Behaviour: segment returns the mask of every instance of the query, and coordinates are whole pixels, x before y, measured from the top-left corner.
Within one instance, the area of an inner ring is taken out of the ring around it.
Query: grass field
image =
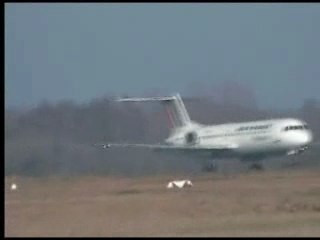
[[[71,178],[26,178],[18,177],[13,180],[9,177],[5,179],[5,236],[56,236],[60,237],[111,236],[235,236],[239,237],[250,236],[320,236],[320,175],[319,170],[285,170],[223,175],[214,173],[191,177],[194,187],[182,189],[166,189],[167,182],[171,180],[185,178],[185,176],[161,176],[138,178],[85,177]],[[10,191],[10,185],[14,181],[18,184],[18,191]]]

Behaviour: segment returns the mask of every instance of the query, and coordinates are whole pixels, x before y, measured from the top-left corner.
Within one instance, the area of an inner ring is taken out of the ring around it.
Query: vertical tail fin
[[[162,103],[164,104],[170,119],[173,122],[174,128],[178,127],[182,127],[188,125],[190,122],[191,121],[189,115],[181,98],[179,94],[177,94],[173,96],[171,101],[166,101]]]
[[[181,127],[186,126],[191,122],[189,115],[182,100],[179,93],[174,95],[169,97],[162,97],[140,98],[125,98],[119,99],[116,101],[123,102],[134,102],[155,101],[159,101],[164,105],[170,121],[173,128]]]

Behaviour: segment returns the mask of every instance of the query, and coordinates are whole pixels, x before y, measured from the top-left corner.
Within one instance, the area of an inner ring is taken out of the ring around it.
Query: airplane
[[[105,148],[121,147],[142,148],[172,153],[175,152],[203,158],[210,159],[211,163],[209,167],[215,168],[214,160],[236,158],[246,162],[253,162],[252,167],[258,169],[263,169],[262,160],[275,156],[292,155],[300,154],[308,149],[313,139],[312,132],[303,120],[292,118],[266,120],[235,123],[229,123],[214,125],[204,125],[191,120],[179,93],[166,97],[130,98],[120,98],[115,100],[119,102],[159,102],[164,105],[168,116],[172,126],[169,136],[165,139],[163,143],[156,144],[118,143],[98,143],[93,145]]]

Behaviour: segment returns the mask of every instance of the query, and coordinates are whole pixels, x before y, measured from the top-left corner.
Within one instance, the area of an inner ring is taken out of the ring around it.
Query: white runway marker
[[[15,183],[11,184],[10,190],[11,189],[13,191],[17,190],[17,186]]]

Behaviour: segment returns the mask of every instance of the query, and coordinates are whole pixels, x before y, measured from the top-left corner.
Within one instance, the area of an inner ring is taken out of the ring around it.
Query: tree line
[[[112,150],[108,151],[94,147],[93,144],[99,142],[127,142],[154,143],[161,142],[169,134],[168,121],[163,108],[158,104],[115,103],[107,97],[101,97],[84,104],[80,104],[66,100],[54,103],[43,102],[31,109],[25,111],[10,109],[5,109],[5,175],[22,175],[35,176],[91,174],[98,175],[136,175],[178,171],[186,169],[194,169],[197,165],[196,161],[187,160],[182,156],[160,155],[144,150]],[[281,117],[297,117],[307,121],[314,133],[315,141],[319,140],[320,132],[320,110],[319,103],[313,99],[306,100],[301,106],[296,109],[278,111],[262,110],[254,105],[247,106],[234,103],[218,102],[210,98],[199,97],[192,99],[186,99],[185,104],[192,120],[205,124],[217,124],[226,122],[249,121]]]

